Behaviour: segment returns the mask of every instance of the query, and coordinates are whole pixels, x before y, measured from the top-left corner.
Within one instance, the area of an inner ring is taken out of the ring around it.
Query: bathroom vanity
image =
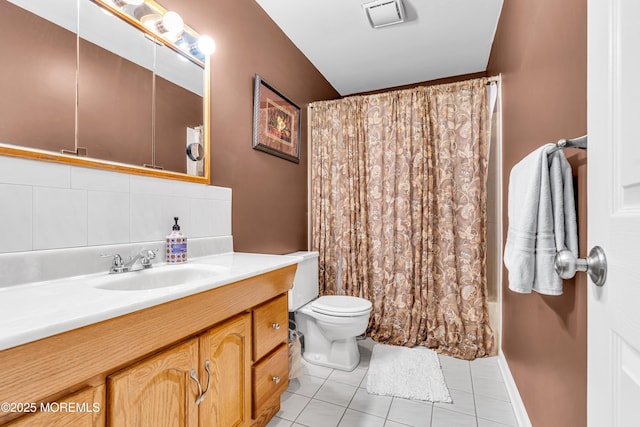
[[[65,311],[67,318],[57,322],[68,330],[31,340],[45,332],[6,325],[10,332],[2,331],[4,348],[23,339],[29,341],[0,350],[0,402],[10,402],[0,410],[0,425],[23,426],[131,426],[135,425],[234,426],[264,426],[279,409],[281,394],[288,386],[288,330],[287,291],[292,287],[297,261],[294,257],[263,256],[259,263],[248,254],[224,254],[220,256],[227,269],[207,285],[198,284],[185,290],[178,286],[140,291],[101,289],[78,290],[78,294],[95,290],[97,296],[84,298],[87,307],[53,307],[50,312]],[[16,290],[3,291],[0,308],[19,298]],[[42,289],[37,295],[56,304],[55,281],[52,289]],[[77,320],[83,311],[94,313],[83,327]],[[69,297],[74,304],[84,304],[77,297]],[[214,256],[203,264],[217,262]],[[253,262],[258,268],[245,267]],[[25,299],[31,295],[27,286]],[[243,264],[243,255],[250,257]]]

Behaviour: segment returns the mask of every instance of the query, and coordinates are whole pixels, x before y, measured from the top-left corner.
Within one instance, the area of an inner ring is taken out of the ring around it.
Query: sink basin
[[[100,283],[95,287],[101,289],[123,291],[139,291],[150,290],[186,284],[207,279],[211,279],[227,270],[225,267],[202,265],[193,265],[186,264],[182,265],[168,265],[150,269],[111,275],[99,279]]]

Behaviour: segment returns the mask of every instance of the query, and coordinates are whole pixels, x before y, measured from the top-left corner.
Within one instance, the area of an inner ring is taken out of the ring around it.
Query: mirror
[[[163,33],[167,12],[154,2],[139,0],[10,0],[0,3],[0,35],[4,36],[0,51],[3,58],[10,58],[1,69],[0,92],[8,95],[0,97],[0,154],[39,159],[205,183],[209,181],[209,157],[202,154],[209,152],[209,78],[208,58],[199,52],[199,35],[186,25],[179,33]],[[197,161],[186,150],[201,144]]]

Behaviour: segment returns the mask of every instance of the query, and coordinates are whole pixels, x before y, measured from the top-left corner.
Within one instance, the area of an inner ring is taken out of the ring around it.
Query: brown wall
[[[76,39],[75,35],[6,1],[0,1],[0,57],[2,78],[0,78],[0,142],[26,146],[58,152],[62,149],[71,150],[75,149],[75,135]],[[29,30],[16,33],[16,28]]]
[[[87,148],[89,156],[139,166],[153,163],[152,143],[153,119],[152,107],[153,93],[153,72],[81,38],[79,41],[78,60],[78,146]]]
[[[502,73],[503,118],[504,236],[507,230],[506,192],[511,168],[528,153],[543,144],[586,134],[586,41],[586,0],[505,0],[487,71],[490,75]],[[575,281],[565,281],[563,296],[543,296],[536,293],[521,295],[507,289],[506,272],[503,287],[503,350],[533,425],[543,427],[586,426],[586,275],[579,274]],[[566,150],[578,181],[579,231],[581,256],[586,253],[586,162],[584,153]]]
[[[273,22],[254,0],[195,0],[187,2],[179,0],[163,0],[162,5],[181,14],[187,23],[201,33],[211,35],[218,46],[211,60],[212,152],[212,184],[233,188],[233,230],[235,250],[278,254],[306,248],[307,242],[307,156],[306,105],[312,101],[338,98],[338,94]],[[252,149],[253,76],[255,72],[302,108],[301,157],[298,164]]]
[[[154,141],[155,164],[167,170],[185,173],[187,172],[187,156],[185,151],[186,143],[186,127],[194,128],[203,125],[203,101],[202,97],[155,74],[155,117],[154,124],[155,128]]]

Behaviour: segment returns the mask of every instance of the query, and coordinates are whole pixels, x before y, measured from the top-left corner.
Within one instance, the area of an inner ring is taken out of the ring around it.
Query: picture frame
[[[301,108],[256,74],[254,80],[253,141],[253,148],[282,158],[299,164],[300,152],[300,134]]]

